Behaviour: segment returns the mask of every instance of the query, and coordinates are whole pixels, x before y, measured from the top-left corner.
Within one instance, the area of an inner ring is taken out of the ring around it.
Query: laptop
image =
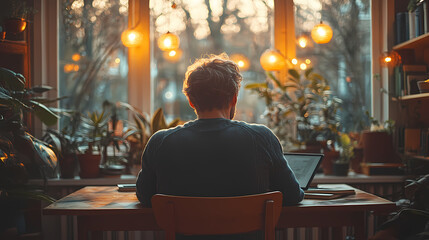
[[[290,167],[294,173],[300,186],[303,190],[307,190],[309,187],[311,182],[323,159],[324,155],[315,153],[283,153]]]

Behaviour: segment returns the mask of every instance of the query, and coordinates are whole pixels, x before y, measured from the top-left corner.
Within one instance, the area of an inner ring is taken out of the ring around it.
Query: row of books
[[[414,38],[429,32],[429,0],[424,1],[419,3],[415,11],[400,12],[396,13],[395,25],[396,29],[396,44],[398,44]]]
[[[429,77],[426,64],[421,64],[409,65],[401,64],[403,65],[396,66],[394,70],[394,81],[393,85],[394,85],[395,96],[402,96],[416,94],[420,93],[418,87],[417,82],[427,80]]]
[[[422,156],[429,156],[429,128],[398,128],[398,148],[400,152],[405,153]]]

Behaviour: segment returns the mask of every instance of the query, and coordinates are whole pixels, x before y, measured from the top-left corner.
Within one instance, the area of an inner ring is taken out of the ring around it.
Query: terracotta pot
[[[79,176],[82,178],[95,178],[99,177],[100,173],[100,169],[101,155],[99,154],[79,154],[78,157],[79,162],[80,166],[80,171]]]
[[[72,154],[74,155],[68,155],[63,157],[59,163],[60,165],[60,174],[61,178],[74,178],[75,174],[76,162],[77,158],[76,155]]]
[[[392,137],[386,132],[374,132],[366,131],[362,133],[362,137],[363,157],[363,162],[379,163],[390,162],[394,162],[394,150],[392,141]]]
[[[340,155],[339,151],[328,151],[324,152],[324,158],[322,161],[321,166],[325,175],[332,175],[333,173],[333,163],[338,159]]]
[[[333,165],[333,174],[336,176],[347,176],[349,171],[349,163],[338,163],[334,162]]]
[[[4,21],[4,25],[5,31],[6,33],[10,33],[15,34],[23,32],[26,28],[27,24],[26,20],[22,18],[9,18]]]

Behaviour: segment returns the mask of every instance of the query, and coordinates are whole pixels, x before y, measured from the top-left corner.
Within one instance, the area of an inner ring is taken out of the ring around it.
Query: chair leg
[[[267,200],[265,204],[265,240],[275,240],[275,234],[274,215],[274,201],[272,200]]]
[[[175,232],[175,222],[174,217],[175,219],[174,210],[174,206],[172,202],[168,202],[166,206],[168,210],[170,218],[168,229],[166,229],[165,236],[165,240],[175,240],[176,233]]]

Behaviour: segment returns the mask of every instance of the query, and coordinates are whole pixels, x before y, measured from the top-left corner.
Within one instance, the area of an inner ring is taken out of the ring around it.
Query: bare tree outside
[[[122,44],[120,38],[122,31],[126,29],[128,18],[128,0],[61,0],[60,5],[60,44],[59,48],[60,68],[60,79],[59,84],[60,96],[67,96],[61,103],[61,107],[76,110],[84,113],[101,109],[102,104],[105,100],[114,101],[127,101],[127,77],[128,69],[126,48]]]
[[[184,51],[181,59],[176,62],[171,62],[164,58],[164,53],[154,44],[152,62],[156,70],[153,78],[154,108],[163,107],[168,117],[179,117],[184,120],[195,119],[194,111],[189,107],[186,98],[181,92],[182,85],[187,66],[191,64],[194,60],[207,54],[217,54],[225,52],[230,56],[237,53],[246,56],[250,64],[249,70],[242,72],[244,79],[243,86],[246,82],[265,81],[265,73],[259,63],[259,59],[262,52],[271,46],[273,34],[273,17],[274,5],[273,1],[257,0],[235,0],[213,1],[205,0],[193,1],[180,0],[176,1],[151,1],[151,17],[154,25],[153,29],[154,43],[160,35],[170,31],[180,36],[180,48]],[[260,115],[264,109],[264,105],[257,96],[251,94],[247,91],[241,91],[239,94],[237,118],[251,122],[260,121]]]
[[[312,27],[321,21],[331,26],[333,33],[333,38],[328,44],[314,44],[314,47],[304,48],[297,48],[297,52],[298,58],[311,60],[313,68],[327,79],[335,95],[342,99],[343,103],[340,111],[342,131],[360,131],[369,123],[366,115],[366,111],[370,111],[371,99],[371,60],[370,51],[371,47],[370,34],[371,21],[370,16],[370,4],[369,0],[323,0],[317,1],[295,0],[295,23],[297,35],[310,32]]]

